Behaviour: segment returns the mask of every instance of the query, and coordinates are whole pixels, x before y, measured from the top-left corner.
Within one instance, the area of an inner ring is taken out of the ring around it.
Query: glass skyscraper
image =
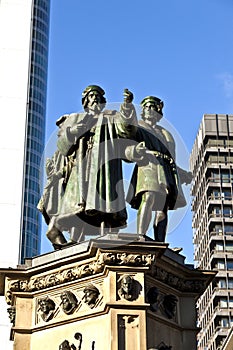
[[[1,164],[0,181],[1,185],[0,198],[1,237],[0,252],[0,267],[15,267],[19,263],[23,263],[25,257],[30,257],[40,253],[40,215],[36,207],[40,197],[40,190],[39,186],[40,178],[40,164],[44,146],[47,75],[48,51],[48,42],[50,11],[50,0],[0,0],[0,113],[1,117],[0,140],[0,158]],[[0,330],[1,348],[5,350],[12,349],[12,345],[9,341],[10,323],[7,314],[5,301],[0,298]]]
[[[29,75],[28,104],[26,132],[25,159],[23,193],[23,202],[21,222],[21,233],[20,256],[20,261],[23,262],[24,258],[34,256],[38,254],[40,250],[40,234],[41,230],[40,219],[40,214],[36,208],[40,195],[40,188],[39,188],[41,156],[44,148],[45,128],[46,99],[47,81],[48,51],[49,20],[50,4],[50,0],[34,0],[33,9],[31,35],[31,45],[30,56]]]
[[[30,257],[36,255],[40,252],[40,215],[36,207],[40,196],[40,190],[39,186],[41,157],[44,149],[46,101],[48,54],[48,44],[50,9],[50,0],[16,0],[12,1],[0,0],[0,31],[2,36],[0,46],[0,110],[2,118],[0,145],[0,157],[2,166],[4,170],[1,174],[0,212],[2,216],[1,220],[5,245],[0,248],[0,266],[10,266],[19,262],[23,263],[25,257]]]

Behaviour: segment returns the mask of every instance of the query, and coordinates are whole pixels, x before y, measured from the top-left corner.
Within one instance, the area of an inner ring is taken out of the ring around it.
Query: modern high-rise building
[[[0,225],[1,229],[0,262],[0,267],[15,267],[18,263],[22,263],[25,257],[30,257],[36,255],[40,252],[40,217],[36,208],[40,195],[39,183],[41,179],[39,175],[41,158],[44,147],[47,76],[49,23],[50,13],[50,0],[0,0],[0,113],[1,117],[0,140],[0,160],[1,164],[0,181],[1,185],[0,198]],[[8,349],[8,345],[4,343],[5,335],[1,332],[9,326],[9,321],[5,313],[1,311],[0,328],[1,349]],[[6,333],[9,339],[9,332]]]
[[[193,218],[194,240],[195,251],[194,257],[200,269],[216,271],[216,277],[206,290],[197,303],[198,313],[198,325],[201,329],[198,335],[198,350],[220,350],[224,341],[233,325],[233,187],[233,115],[215,115],[205,115],[201,123],[194,145],[191,155],[191,170],[194,176],[192,188],[193,204],[192,202]]]
[[[4,243],[0,245],[0,266],[9,266],[22,262],[25,257],[32,257],[40,252],[40,223],[39,216],[36,206],[40,197],[39,184],[40,178],[39,174],[41,159],[44,147],[47,76],[50,0],[0,0],[0,31],[1,35],[0,50],[0,106],[1,122],[0,155],[2,168],[1,175],[1,181],[0,204],[2,239]]]

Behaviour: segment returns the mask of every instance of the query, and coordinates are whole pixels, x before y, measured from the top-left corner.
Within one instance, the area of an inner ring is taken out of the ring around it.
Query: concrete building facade
[[[192,187],[193,203],[192,201],[193,218],[194,240],[195,251],[194,255],[197,265],[200,269],[211,270],[216,271],[216,277],[199,299],[197,304],[198,310],[198,325],[201,329],[198,335],[198,349],[203,350],[220,350],[233,324],[233,207],[232,194],[233,172],[233,115],[204,115],[194,145],[191,155],[191,170],[194,176]]]

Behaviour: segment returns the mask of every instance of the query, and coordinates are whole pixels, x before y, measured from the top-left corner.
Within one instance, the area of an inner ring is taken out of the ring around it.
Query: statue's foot
[[[50,226],[46,234],[48,239],[49,239],[53,246],[55,250],[59,250],[60,249],[67,244],[67,242],[64,236],[61,231],[60,231],[54,226]]]
[[[78,243],[75,241],[71,241],[71,240],[65,243],[53,243],[53,246],[55,250],[59,250],[66,247],[76,244]]]
[[[140,241],[145,241],[147,236],[145,235],[147,234],[138,234],[138,236],[137,240]]]
[[[60,231],[56,222],[56,218],[54,217],[52,217],[48,226],[48,230],[46,233],[47,238],[48,238],[53,245],[55,250],[60,249],[62,249],[59,247],[68,242],[67,241],[64,236],[61,231]]]
[[[55,250],[59,250],[65,245],[62,244],[54,243],[52,244],[54,249]]]

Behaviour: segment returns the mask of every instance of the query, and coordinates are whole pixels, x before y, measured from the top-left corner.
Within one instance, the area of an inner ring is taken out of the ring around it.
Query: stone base
[[[195,300],[203,291],[214,275],[210,272],[202,272],[185,265],[183,256],[168,248],[167,244],[156,242],[128,234],[119,236],[115,235],[107,235],[99,239],[95,239],[27,260],[25,264],[15,269],[0,269],[0,295],[5,294],[6,300],[9,305],[16,314],[11,332],[11,337],[14,342],[14,350],[124,350],[144,350],[153,349],[192,350],[196,348],[196,325]]]

